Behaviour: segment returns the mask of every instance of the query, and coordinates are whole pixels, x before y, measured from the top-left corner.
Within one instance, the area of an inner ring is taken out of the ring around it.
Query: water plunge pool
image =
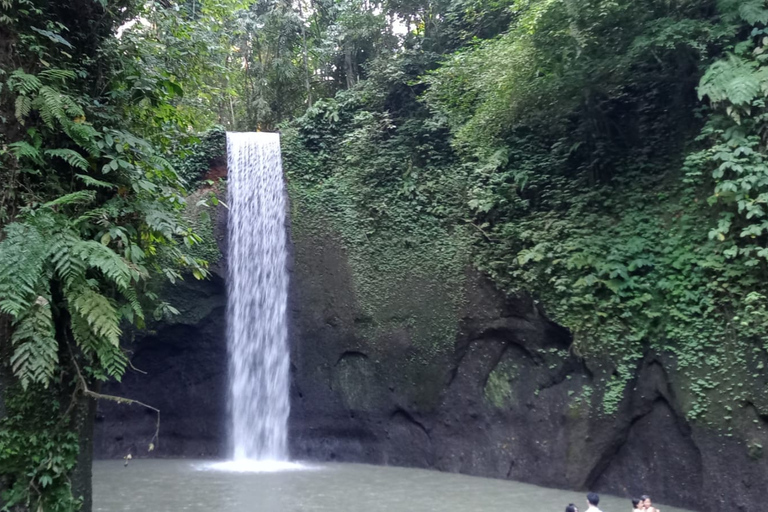
[[[282,471],[242,472],[211,468],[213,461],[165,460],[134,460],[125,468],[122,461],[94,461],[94,511],[103,512],[213,512],[515,512],[562,512],[568,503],[574,502],[581,511],[586,510],[584,493],[556,490],[515,482],[418,469],[352,464],[304,463],[301,467]],[[629,512],[631,508],[629,499],[601,496],[600,508],[605,512]],[[655,504],[663,512],[687,512],[682,509]]]

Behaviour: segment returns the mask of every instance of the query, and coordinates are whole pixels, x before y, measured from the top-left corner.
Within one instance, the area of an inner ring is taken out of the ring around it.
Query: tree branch
[[[465,222],[470,225],[477,229],[488,241],[492,241],[494,242],[499,241],[498,239],[494,238],[493,238],[489,235],[480,227],[470,220],[465,219],[461,219]]]
[[[77,362],[73,352],[69,343],[67,343],[70,354],[78,376],[78,386],[75,392],[78,390],[82,391],[84,395],[99,400],[106,400],[122,404],[132,405],[135,404],[151,410],[155,412],[157,416],[156,423],[156,427],[154,435],[150,441],[149,448],[149,452],[155,448],[155,443],[159,443],[160,415],[160,410],[152,406],[137,400],[111,395],[103,394],[90,390]]]

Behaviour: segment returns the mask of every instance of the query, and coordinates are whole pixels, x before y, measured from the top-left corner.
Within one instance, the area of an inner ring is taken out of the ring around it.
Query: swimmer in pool
[[[642,497],[641,495],[642,504],[644,512],[660,512],[658,508],[653,507],[651,499],[648,495],[643,495]]]

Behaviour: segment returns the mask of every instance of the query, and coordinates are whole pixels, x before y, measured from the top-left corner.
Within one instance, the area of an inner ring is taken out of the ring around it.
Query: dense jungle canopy
[[[320,204],[338,218],[354,218],[354,229],[341,235],[351,245],[386,248],[428,246],[462,258],[509,294],[531,293],[551,318],[570,330],[576,354],[612,361],[603,413],[614,411],[635,363],[649,349],[671,353],[689,377],[689,419],[710,423],[750,400],[744,383],[761,370],[768,345],[768,153],[768,7],[763,0],[47,0],[0,0],[0,292],[2,369],[0,373],[0,483],[6,508],[70,512],[84,503],[69,479],[83,449],[77,434],[84,397],[97,396],[99,382],[121,376],[129,362],[120,338],[176,311],[157,294],[158,281],[206,277],[208,263],[196,222],[186,213],[217,205],[215,193],[186,198],[201,185],[198,149],[221,131],[281,131],[288,186],[307,208]],[[716,391],[731,400],[715,407],[710,399]]]

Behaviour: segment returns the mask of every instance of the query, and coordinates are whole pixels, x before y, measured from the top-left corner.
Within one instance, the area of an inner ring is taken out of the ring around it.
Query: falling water
[[[270,133],[227,133],[229,218],[229,234],[228,343],[230,363],[230,397],[232,437],[235,461],[283,461],[287,459],[286,436],[289,409],[289,356],[287,344],[286,304],[288,279],[286,265],[285,200],[279,135]]]

